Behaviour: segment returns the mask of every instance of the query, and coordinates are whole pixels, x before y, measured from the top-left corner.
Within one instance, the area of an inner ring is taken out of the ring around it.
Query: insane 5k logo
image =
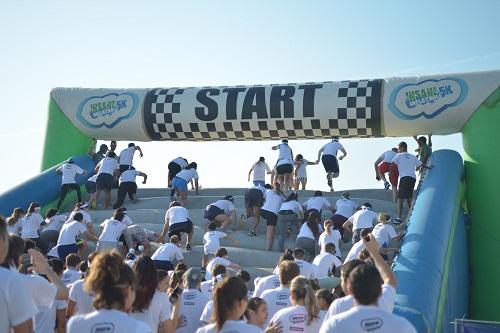
[[[132,117],[135,113],[138,107],[138,96],[132,93],[115,94],[113,93],[102,96],[93,96],[86,99],[80,103],[77,113],[77,117],[85,126],[92,128],[99,128],[104,126],[111,129],[124,119]]]
[[[430,119],[435,117],[450,107],[458,105],[465,99],[468,89],[466,82],[458,78],[446,78],[448,79],[435,80],[431,79],[414,84],[408,84],[402,85],[393,90],[390,96],[389,104],[389,108],[397,117],[407,120],[411,120],[423,117]]]

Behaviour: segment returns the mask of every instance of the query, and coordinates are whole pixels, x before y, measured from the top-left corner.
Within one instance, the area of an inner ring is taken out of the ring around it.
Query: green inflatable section
[[[498,265],[498,253],[500,253],[500,224],[498,220],[497,211],[499,190],[497,178],[500,165],[500,132],[499,128],[500,120],[500,87],[488,97],[474,113],[463,129],[463,142],[465,153],[465,162],[467,191],[466,195],[469,210],[473,219],[471,226],[470,239],[470,260],[472,272],[471,301],[470,315],[473,319],[491,321],[500,321],[500,312],[498,306],[500,298],[500,265]]]
[[[92,139],[87,136],[74,126],[61,110],[53,98],[50,97],[48,117],[42,162],[41,171],[46,170],[63,161],[71,156],[86,154],[93,143]]]

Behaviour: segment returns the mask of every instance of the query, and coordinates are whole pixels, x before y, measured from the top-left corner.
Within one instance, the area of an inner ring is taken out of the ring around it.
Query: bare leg
[[[192,239],[194,232],[194,225],[190,233],[187,234],[187,245],[191,245],[192,243]]]
[[[399,198],[398,199],[397,206],[398,216],[401,220],[402,217],[403,211],[403,199]]]
[[[300,181],[299,180],[295,180],[294,182],[293,180],[293,188],[294,190],[298,190],[300,185]]]
[[[266,239],[266,251],[271,251],[272,249],[273,242],[274,238],[275,226],[267,226]]]
[[[105,191],[104,196],[104,198],[105,208],[108,209],[110,205],[111,193],[111,191]]]
[[[396,204],[397,200],[397,195],[398,191],[397,187],[393,187],[392,189],[393,195],[393,200]]]
[[[95,199],[96,205],[98,204],[99,196],[102,190],[97,190],[95,194]]]
[[[177,193],[180,197],[180,201],[182,206],[185,207],[186,207],[187,201],[187,192],[181,192],[177,190]]]
[[[202,268],[205,268],[207,264],[207,259],[208,259],[207,255],[204,254],[202,258],[202,262],[201,264]]]
[[[302,190],[305,190],[306,189],[307,179],[306,179],[301,182],[302,184]]]

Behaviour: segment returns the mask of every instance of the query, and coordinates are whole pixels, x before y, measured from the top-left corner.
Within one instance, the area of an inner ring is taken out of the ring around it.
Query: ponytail
[[[214,292],[213,301],[214,309],[213,318],[216,328],[216,332],[220,332],[227,319],[228,313],[238,300],[239,301],[247,298],[247,287],[243,280],[237,277],[231,277],[225,279],[223,283],[215,288]]]
[[[296,276],[292,281],[290,287],[290,293],[294,295],[295,300],[304,300],[304,305],[307,311],[308,315],[307,325],[310,325],[314,320],[319,318],[319,314],[320,310],[318,302],[314,292],[311,286],[311,282],[306,278],[302,276]]]
[[[316,239],[318,237],[320,233],[319,230],[318,223],[317,223],[320,218],[320,216],[316,211],[312,211],[309,215],[306,224],[307,222],[307,225],[310,229]]]

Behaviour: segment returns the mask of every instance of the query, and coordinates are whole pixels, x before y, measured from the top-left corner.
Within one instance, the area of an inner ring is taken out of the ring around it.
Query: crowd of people
[[[223,238],[238,247],[241,242],[231,236],[230,228],[236,226],[237,218],[233,195],[228,195],[208,205],[204,213],[203,253],[199,266],[187,267],[181,244],[185,233],[185,251],[192,251],[194,228],[187,206],[188,182],[198,192],[197,164],[179,156],[169,163],[168,185],[171,191],[171,202],[166,211],[162,231],[154,232],[131,220],[123,206],[126,196],[137,201],[137,175],[147,181],[147,175],[134,169],[133,158],[136,150],[143,156],[141,148],[132,143],[118,155],[114,141],[109,148],[104,144],[91,156],[96,164],[95,173],[85,184],[89,199],[84,203],[75,177],[87,174],[70,159],[56,170],[62,174],[60,201],[42,216],[40,204],[34,202],[25,211],[17,207],[6,220],[0,218],[0,253],[2,289],[0,300],[5,311],[0,315],[1,332],[124,332],[401,332],[416,332],[408,321],[393,314],[396,280],[387,263],[388,256],[399,249],[390,246],[404,235],[392,226],[401,222],[404,201],[410,206],[417,171],[428,166],[431,138],[417,137],[419,158],[409,154],[405,142],[382,154],[375,163],[377,178],[383,180],[385,189],[393,187],[399,215],[392,219],[387,214],[374,212],[369,201],[358,207],[347,191],[332,205],[320,190],[302,204],[296,189],[307,187],[307,165],[323,164],[328,184],[333,192],[333,179],[339,176],[339,161],[348,155],[337,137],[320,149],[317,161],[309,162],[299,153],[295,159],[287,140],[271,148],[280,152],[274,168],[270,168],[263,156],[254,164],[248,174],[249,181],[252,173],[254,186],[245,192],[245,220],[253,219],[248,236],[256,236],[261,218],[266,222],[266,249],[283,252],[272,275],[252,279],[245,268],[229,260],[229,249],[220,245]],[[104,207],[114,209],[111,217],[99,223],[100,230],[96,230],[88,210],[95,208],[101,191],[104,191]],[[69,190],[77,191],[78,202],[70,213],[59,212]],[[345,242],[353,243],[344,259],[340,250]],[[111,206],[111,191],[117,187],[117,201]],[[293,251],[285,248],[294,234]],[[266,175],[271,175],[271,181],[266,183]],[[273,242],[277,233],[277,248]]]

